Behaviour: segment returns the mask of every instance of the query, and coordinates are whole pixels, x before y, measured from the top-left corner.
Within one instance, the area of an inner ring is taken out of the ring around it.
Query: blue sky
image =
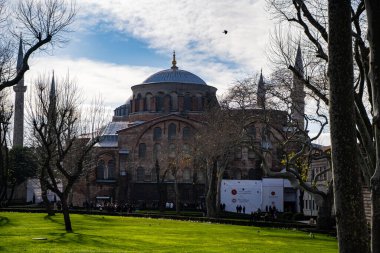
[[[198,75],[210,85],[218,89],[218,95],[222,95],[236,80],[257,74],[263,69],[264,78],[271,73],[271,64],[267,57],[270,46],[270,35],[276,30],[276,25],[267,11],[265,0],[220,0],[216,1],[190,0],[76,0],[78,11],[76,20],[72,27],[73,32],[65,35],[71,41],[62,48],[55,48],[53,55],[37,54],[32,60],[31,69],[26,76],[26,84],[31,83],[40,73],[50,73],[54,70],[58,78],[67,74],[81,87],[86,101],[90,101],[93,97],[101,95],[106,106],[111,110],[124,103],[131,95],[131,86],[139,84],[153,73],[171,67],[172,50],[176,50],[177,66]],[[228,35],[223,34],[223,30],[228,30]]]
[[[167,64],[171,56],[157,53],[154,49],[150,48],[146,42],[124,33],[120,33],[119,31],[105,30],[98,26],[91,27],[91,31],[83,33],[72,33],[73,39],[63,48],[56,50],[55,55],[60,56],[67,56],[75,58],[84,58],[91,59],[95,61],[99,61],[108,62],[121,65],[134,65],[141,66],[148,65],[154,67],[161,67],[166,64]]]
[[[53,70],[59,75],[65,76],[67,72],[84,90],[88,99],[101,93],[107,106],[114,107],[124,102],[131,94],[130,87],[141,82],[153,73],[171,67],[172,50],[176,51],[178,66],[199,76],[209,84],[218,88],[218,95],[222,95],[234,81],[258,73],[263,67],[263,74],[270,73],[269,65],[265,53],[267,49],[270,32],[274,25],[265,9],[265,0],[240,0],[238,3],[234,0],[205,1],[201,0],[186,1],[164,0],[109,0],[105,1],[91,0],[76,0],[78,11],[77,18],[72,27],[73,32],[65,35],[71,41],[62,48],[56,48],[52,55],[38,54],[33,60],[33,67],[26,77],[26,82],[31,82],[40,73],[49,73]],[[223,34],[224,29],[228,30],[228,35]]]

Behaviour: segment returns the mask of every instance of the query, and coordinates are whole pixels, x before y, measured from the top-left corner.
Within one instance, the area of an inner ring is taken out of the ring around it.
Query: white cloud
[[[26,84],[30,86],[38,75],[49,73],[54,69],[56,76],[64,77],[68,73],[70,74],[70,78],[76,81],[76,82],[83,91],[85,97],[88,101],[97,96],[101,95],[106,105],[114,108],[124,103],[132,94],[130,87],[140,83],[146,79],[148,75],[149,75],[159,70],[158,69],[147,67],[126,66],[94,61],[87,59],[59,58],[51,56],[42,57],[34,58],[31,63],[31,70],[26,75]]]
[[[132,95],[131,86],[142,83],[148,76],[161,70],[157,68],[138,66],[124,65],[120,65],[86,59],[77,59],[66,57],[65,58],[53,56],[40,56],[32,59],[31,64],[31,70],[26,73],[26,84],[30,86],[37,77],[42,74],[50,73],[54,70],[56,76],[64,77],[69,73],[71,78],[80,86],[84,93],[85,97],[88,101],[100,94],[103,98],[106,105],[114,108],[122,104]],[[225,83],[230,84],[238,73],[230,71],[224,66],[220,64],[211,65],[207,68],[200,67],[195,64],[190,64],[186,67],[198,75],[210,84],[218,89],[218,94],[222,94],[228,87]],[[219,73],[225,73],[222,75]]]
[[[99,22],[106,22],[116,29],[143,40],[152,48],[158,51],[167,53],[175,49],[185,64],[195,63],[207,66],[222,61],[232,62],[245,72],[268,67],[264,52],[268,41],[269,31],[272,24],[266,11],[264,0],[251,1],[247,0],[238,1],[232,0],[208,1],[199,0],[189,1],[141,0],[137,1],[127,0],[110,0],[106,1],[90,0],[82,0],[78,1],[80,8],[80,17],[86,17],[86,22],[82,18],[81,25],[86,25],[87,19],[90,25],[94,24],[95,16]],[[222,33],[223,29],[229,30],[227,36]]]
[[[102,29],[124,33],[127,38],[132,36],[142,41],[157,52],[169,54],[174,48],[177,52],[177,61],[180,68],[190,71],[204,79],[208,84],[218,88],[218,95],[222,94],[233,81],[253,73],[263,67],[265,72],[268,66],[264,53],[272,24],[265,10],[265,0],[243,0],[239,1],[231,0],[209,1],[195,0],[191,1],[147,0],[134,1],[130,0],[109,0],[105,1],[91,0],[77,0],[78,10],[78,19],[74,24],[74,30],[79,33],[93,31],[97,24],[102,23]],[[143,81],[150,75],[160,70],[156,68],[127,65],[120,65],[88,59],[62,58],[39,55],[33,59],[31,71],[26,74],[26,81],[30,82],[38,73],[50,72],[53,68],[57,74],[64,76],[68,72],[86,92],[85,97],[90,98],[101,93],[107,105],[114,107],[124,103],[131,94],[130,87]],[[229,31],[227,35],[221,33],[225,29]]]

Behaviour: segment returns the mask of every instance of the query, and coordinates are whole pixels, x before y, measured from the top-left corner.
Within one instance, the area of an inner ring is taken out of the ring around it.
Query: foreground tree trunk
[[[217,214],[216,207],[216,186],[217,182],[216,177],[216,165],[214,162],[214,164],[207,166],[207,188],[206,199],[207,217],[211,218],[215,218]]]
[[[180,213],[181,208],[180,205],[180,195],[178,182],[177,177],[177,173],[175,173],[174,189],[175,191],[175,198],[176,214],[179,215]]]
[[[349,0],[329,0],[328,4],[329,36],[329,58],[328,73],[330,88],[330,120],[332,151],[333,177],[334,192],[339,250],[343,253],[363,252],[364,253],[369,252],[368,241],[368,233],[364,214],[363,199],[361,193],[360,171],[355,154],[356,152],[356,136],[354,103],[353,70],[352,40],[351,31],[351,5]]]
[[[54,210],[53,209],[47,196],[47,192],[48,190],[45,181],[45,179],[40,179],[41,192],[41,196],[47,212],[48,216],[54,216],[55,214]]]
[[[370,181],[371,191],[372,210],[371,229],[371,249],[373,253],[377,253],[380,252],[380,182],[380,35],[379,31],[380,27],[380,2],[377,0],[365,0],[365,5],[367,14],[368,26],[368,39],[370,47],[370,64],[369,77],[371,82],[372,96],[373,121],[376,144],[376,165],[375,172]]]
[[[62,204],[62,213],[64,217],[65,228],[66,232],[70,232],[69,233],[73,232],[71,224],[70,214],[69,213],[69,209],[67,201],[67,196],[62,196],[61,200]]]
[[[317,227],[320,229],[327,230],[332,228],[335,222],[334,221],[331,214],[332,213],[333,203],[333,194],[332,190],[328,190],[325,197],[321,197],[322,201],[320,205],[319,205],[317,221]]]

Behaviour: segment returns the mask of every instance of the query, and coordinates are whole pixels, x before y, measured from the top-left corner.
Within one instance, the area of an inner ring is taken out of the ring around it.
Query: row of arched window
[[[185,168],[180,170],[177,174],[177,179],[184,182],[191,182],[195,180],[196,181],[202,182],[204,179],[203,173],[201,171],[195,172],[192,176],[191,171],[191,169],[187,167]],[[136,181],[139,182],[143,182],[156,181],[157,174],[156,173],[155,169],[149,170],[145,169],[145,168],[141,166],[137,168],[136,173]],[[173,175],[171,173],[167,173],[166,176],[166,181],[173,181],[174,179]]]
[[[177,125],[174,123],[170,123],[168,127],[168,132],[167,136],[169,141],[174,140],[177,136]],[[154,141],[158,141],[162,140],[162,128],[160,127],[155,127],[153,130],[153,139]],[[182,138],[185,140],[187,140],[191,138],[192,136],[192,132],[190,127],[187,126],[182,129]]]
[[[190,155],[191,153],[191,148],[189,144],[185,144],[181,145],[181,149],[174,144],[173,143],[168,145],[168,147],[167,154],[169,158],[174,158],[177,156],[175,155],[182,151],[184,155]],[[157,143],[153,145],[153,150],[152,155],[153,161],[155,161],[159,158],[162,153],[162,148],[161,144]],[[145,158],[147,158],[146,153],[146,144],[144,143],[140,143],[138,149],[138,156],[140,159]]]
[[[206,100],[202,95],[203,94],[198,94],[194,96],[190,94],[185,94],[183,97],[183,102],[180,106],[177,93],[173,93],[169,94],[160,93],[154,96],[149,93],[143,98],[139,93],[133,100],[129,101],[133,112],[150,111],[160,112],[167,111],[179,111],[181,106],[183,111],[203,111],[205,106],[204,104]]]

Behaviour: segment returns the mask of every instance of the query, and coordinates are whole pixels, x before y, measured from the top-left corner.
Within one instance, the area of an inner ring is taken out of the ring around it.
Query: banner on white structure
[[[237,212],[239,207],[244,208],[245,213],[255,212],[259,209],[265,212],[267,209],[275,207],[278,211],[282,212],[284,207],[284,179],[266,178],[262,180],[222,180],[221,187],[221,204],[225,206],[224,211]]]

